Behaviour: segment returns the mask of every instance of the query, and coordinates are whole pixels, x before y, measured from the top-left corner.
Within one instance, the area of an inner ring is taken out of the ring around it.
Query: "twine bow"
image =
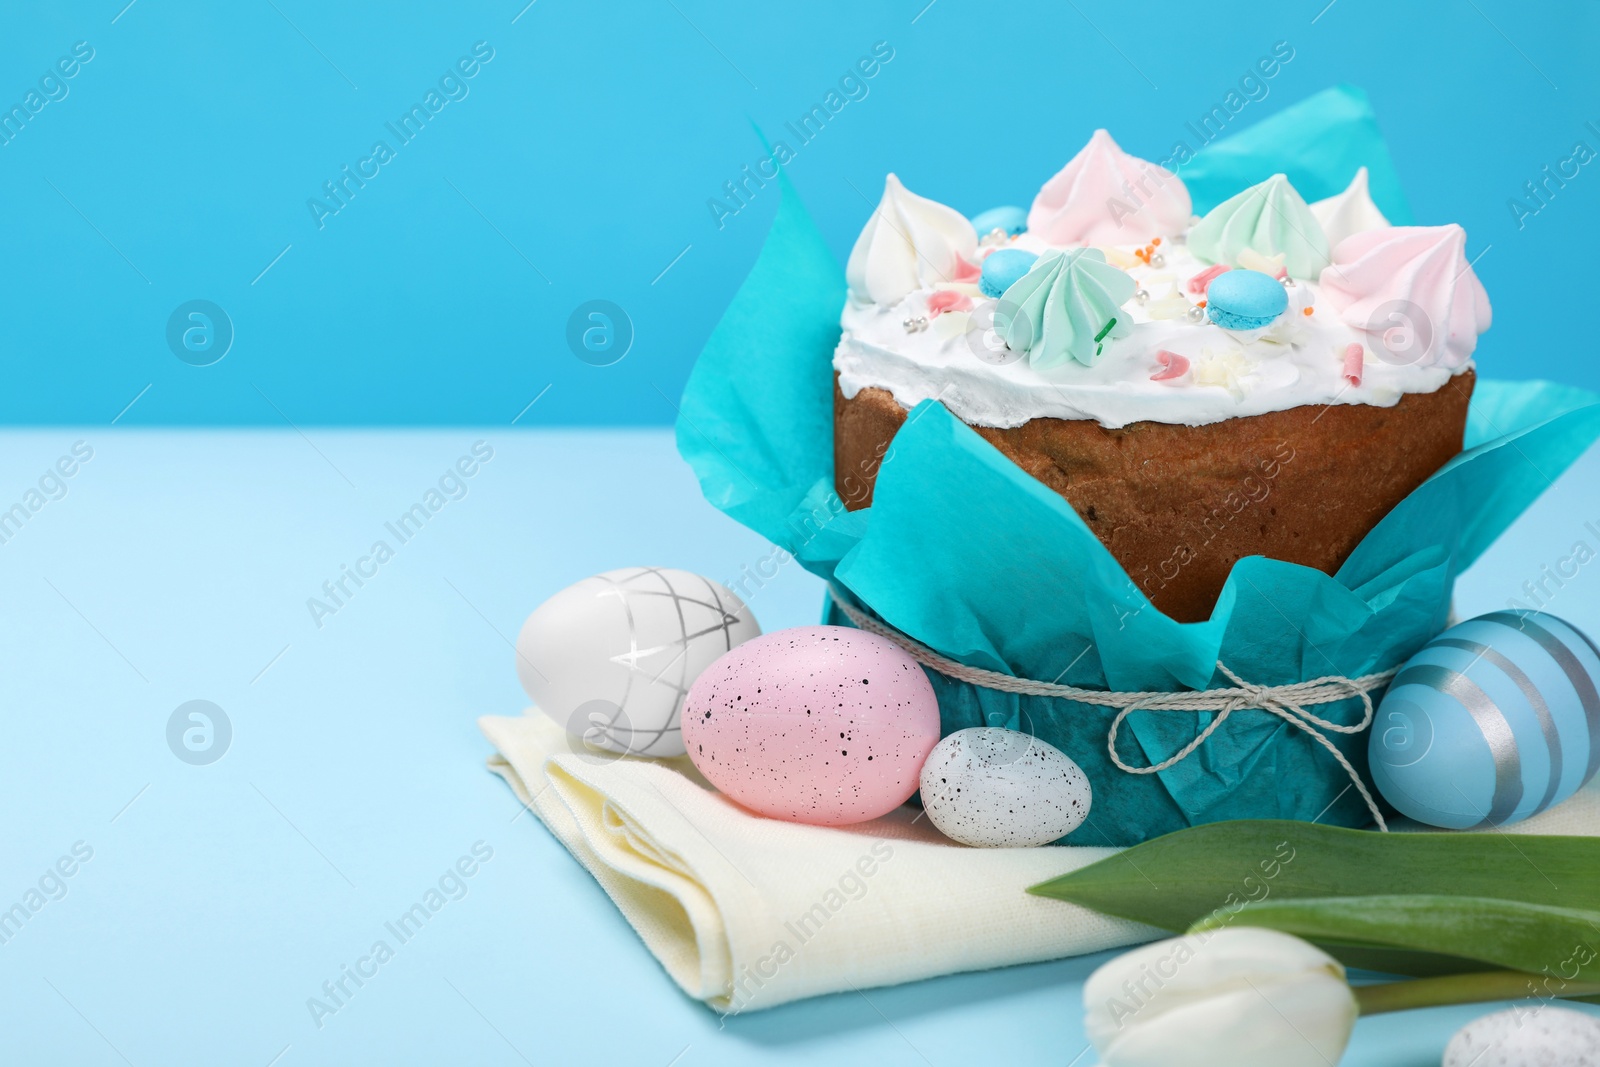
[[[1117,711],[1107,734],[1107,749],[1113,763],[1124,772],[1148,776],[1170,768],[1188,758],[1237,710],[1259,710],[1275,716],[1304,732],[1330,753],[1347,774],[1381,830],[1389,830],[1378,804],[1354,767],[1322,731],[1346,735],[1359,734],[1371,726],[1375,713],[1371,693],[1393,679],[1397,668],[1358,677],[1331,675],[1284,685],[1260,685],[1245,680],[1219,660],[1215,666],[1234,686],[1192,691],[1117,691],[1095,690],[1016,677],[962,664],[938,653],[850,603],[837,587],[830,587],[835,604],[859,628],[894,641],[920,663],[944,675],[988,689],[1022,695],[1060,698]],[[1124,761],[1117,750],[1117,735],[1125,719],[1136,711],[1215,712],[1214,718],[1182,749],[1157,765],[1133,766]],[[1359,722],[1347,726],[1321,717],[1306,709],[1354,698],[1360,699],[1365,713]]]

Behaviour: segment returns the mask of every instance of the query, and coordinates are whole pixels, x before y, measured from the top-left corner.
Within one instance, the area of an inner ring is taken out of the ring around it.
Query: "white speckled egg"
[[[1076,829],[1089,814],[1092,798],[1091,784],[1079,766],[1058,749],[1027,734],[1002,728],[978,727],[956,731],[940,741],[926,761],[920,775],[921,800],[929,818],[943,834],[961,843],[979,847],[1028,847],[1049,844]]]
[[[1514,1008],[1483,1016],[1468,1024],[1455,1034],[1446,1048],[1442,1062],[1443,1067],[1593,1067],[1600,1062],[1600,1019],[1586,1013],[1545,1003],[1533,1009]]]

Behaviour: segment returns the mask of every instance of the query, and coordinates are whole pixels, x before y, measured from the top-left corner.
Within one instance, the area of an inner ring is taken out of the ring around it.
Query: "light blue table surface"
[[[21,1064],[678,1064],[1092,1064],[1081,1029],[1080,983],[1104,955],[831,996],[726,1021],[680,994],[589,876],[483,767],[489,751],[474,719],[523,709],[509,644],[527,613],[548,593],[593,571],[652,562],[728,580],[767,552],[763,541],[705,505],[665,431],[145,432],[88,428],[4,433],[0,449],[0,510],[19,500],[79,441],[94,454],[0,548],[1,811],[0,908],[20,900],[72,848],[93,853],[0,948],[0,1061]],[[1600,452],[1590,452],[1460,583],[1462,615],[1502,607],[1582,542],[1600,548]],[[395,919],[477,843],[492,850],[465,887],[318,1028],[306,1004],[377,941]],[[1363,1021],[1345,1063],[1399,1066],[1435,1063],[1450,1032],[1482,1010],[1468,1006]],[[179,761],[166,743],[168,716],[194,698],[223,707],[234,734],[224,757],[205,767]],[[494,455],[411,540],[399,545],[383,525],[407,509],[480,440]],[[792,565],[750,600],[765,629],[815,621],[820,585]],[[396,553],[318,628],[306,602],[382,538]],[[1581,566],[1548,606],[1591,632],[1600,631],[1600,566]]]

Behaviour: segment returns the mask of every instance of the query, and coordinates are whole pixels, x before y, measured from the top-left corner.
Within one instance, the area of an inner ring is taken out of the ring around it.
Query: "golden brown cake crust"
[[[1035,419],[1013,429],[972,428],[1021,468],[1063,496],[1161,611],[1182,622],[1207,619],[1235,560],[1256,554],[1334,572],[1371,528],[1419,484],[1461,450],[1474,373],[1469,369],[1432,394],[1407,394],[1393,407],[1352,404],[1301,407],[1195,427],[1149,422],[1109,430],[1090,420]],[[835,484],[842,501],[852,510],[870,505],[878,466],[907,414],[888,391],[869,387],[847,401],[835,383]]]

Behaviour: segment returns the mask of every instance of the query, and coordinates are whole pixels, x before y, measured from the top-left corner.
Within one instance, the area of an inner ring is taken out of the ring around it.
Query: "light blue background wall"
[[[1537,15],[1509,0],[1173,5],[1171,11],[1107,0],[998,5],[970,0],[757,4],[670,0],[353,4],[96,0],[11,6],[0,34],[0,103],[8,110],[79,40],[95,55],[0,153],[0,420],[11,423],[256,424],[667,423],[692,359],[753,259],[776,200],[771,187],[718,228],[706,201],[762,151],[751,122],[774,132],[821,100],[854,61],[885,40],[895,56],[790,164],[789,173],[842,259],[892,168],[915,190],[968,211],[1027,199],[1102,124],[1133,152],[1157,157],[1279,40],[1296,53],[1239,124],[1342,80],[1367,88],[1420,223],[1463,222],[1496,313],[1478,356],[1485,373],[1600,385],[1590,326],[1600,279],[1592,249],[1600,232],[1600,163],[1588,166],[1520,229],[1506,203],[1581,140],[1600,151],[1600,96],[1593,56],[1600,10],[1583,0],[1543,5]],[[305,202],[390,135],[386,129],[481,40],[495,58],[321,230]],[[622,361],[602,368],[577,360],[564,339],[571,310],[597,297],[624,307],[637,335]],[[225,359],[201,368],[178,360],[164,338],[172,310],[197,297],[225,308],[237,334]]]

